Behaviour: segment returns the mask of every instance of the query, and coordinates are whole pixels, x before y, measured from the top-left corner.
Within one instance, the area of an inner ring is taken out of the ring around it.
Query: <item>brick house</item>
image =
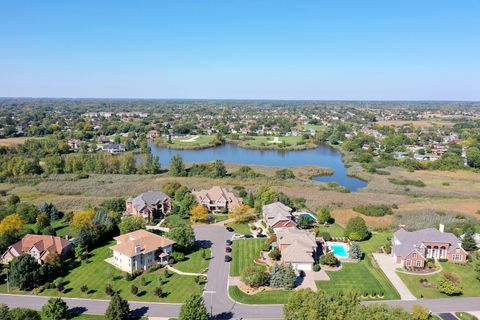
[[[134,215],[138,216],[142,216],[145,220],[150,221],[154,219],[162,219],[164,215],[170,212],[172,204],[171,198],[162,192],[149,191],[141,194],[134,198],[128,198],[126,201],[126,210],[124,215],[129,216]]]
[[[407,231],[403,226],[395,232],[392,238],[392,255],[395,261],[405,268],[424,268],[426,259],[436,259],[434,260],[444,259],[454,263],[466,263],[467,259],[467,252],[461,246],[461,240],[457,238],[454,234],[443,231],[443,225],[440,225],[440,230],[429,228],[411,232]]]
[[[41,235],[27,234],[19,241],[8,247],[6,251],[2,254],[1,259],[2,263],[8,263],[16,257],[24,253],[26,253],[36,259],[39,264],[44,262],[49,253],[54,253],[60,256],[65,257],[68,253],[72,251],[73,247],[71,243],[67,239],[55,236],[47,235]]]
[[[214,186],[210,189],[206,190],[192,191],[192,194],[195,196],[198,203],[205,206],[208,210],[212,212],[229,211],[235,207],[243,203],[243,198],[237,197],[234,193],[218,186]]]
[[[263,219],[267,225],[273,229],[276,234],[280,230],[287,228],[294,228],[297,226],[293,219],[292,210],[291,208],[287,206],[280,202],[274,202],[274,203],[262,206]]]

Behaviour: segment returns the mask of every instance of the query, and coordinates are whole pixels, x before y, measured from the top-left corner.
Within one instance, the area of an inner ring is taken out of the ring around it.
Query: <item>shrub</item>
[[[180,252],[173,252],[172,251],[171,256],[176,262],[185,260],[185,257],[184,253]]]
[[[319,231],[321,232],[317,232],[317,236],[320,237],[321,237],[326,241],[330,241],[332,238],[330,234],[328,232],[324,231]]]
[[[105,293],[110,296],[113,296],[114,292],[113,288],[111,284],[107,284],[105,288]]]
[[[462,294],[463,290],[462,287],[452,281],[444,275],[440,280],[438,284],[439,286],[440,292],[445,293],[445,294],[450,296],[454,295],[458,295]]]
[[[247,268],[246,268],[242,274],[241,277],[242,282],[251,287],[256,288],[266,285],[269,282],[270,278],[269,274],[261,268],[257,266],[251,266]]]
[[[292,179],[296,177],[291,169],[284,168],[286,169],[277,170],[275,173],[275,177],[278,179],[283,179],[281,180],[288,179]]]
[[[353,210],[367,216],[373,216],[378,217],[388,215],[392,215],[393,211],[391,206],[382,204],[383,205],[374,205],[371,204],[367,205],[363,205],[354,207]]]
[[[281,256],[281,253],[279,249],[278,248],[274,248],[268,255],[271,259],[276,261],[280,260]]]
[[[262,251],[266,252],[270,251],[271,247],[271,245],[267,242],[265,242],[262,247]]]
[[[316,263],[313,265],[313,271],[316,272],[320,271],[320,265]]]
[[[424,182],[420,180],[402,179],[397,179],[391,178],[389,179],[390,183],[398,185],[407,186],[425,187],[425,183]]]
[[[131,286],[131,291],[132,295],[136,296],[138,293],[138,287],[134,285]]]
[[[365,221],[360,217],[354,217],[349,220],[346,227],[344,233],[346,237],[353,241],[361,241],[367,239],[369,236],[369,232],[366,225]]]
[[[338,259],[334,256],[335,255],[331,252],[321,256],[319,261],[321,265],[336,266],[338,263]]]
[[[82,293],[86,293],[88,290],[88,286],[84,284],[84,285],[81,286],[80,289]]]
[[[330,210],[327,208],[324,207],[317,210],[317,221],[322,224],[331,222],[332,219]]]
[[[162,289],[160,288],[162,287],[156,287],[154,291],[154,295],[160,298],[162,297],[163,293]]]
[[[357,242],[351,242],[350,247],[349,253],[349,257],[352,259],[358,259],[358,260],[362,258],[363,254],[360,247]]]

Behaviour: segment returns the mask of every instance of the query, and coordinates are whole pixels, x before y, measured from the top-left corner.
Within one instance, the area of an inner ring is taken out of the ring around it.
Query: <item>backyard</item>
[[[248,239],[234,240],[232,247],[232,261],[230,265],[230,276],[240,276],[243,270],[244,270],[249,266],[254,265],[254,259],[260,256],[261,251],[264,244],[266,240],[262,238],[258,238],[254,239]]]
[[[63,278],[65,288],[64,292],[59,292],[55,289],[46,289],[39,294],[47,296],[57,296],[87,298],[98,299],[109,299],[109,296],[105,293],[105,288],[108,284],[112,285],[113,290],[120,291],[124,298],[133,301],[174,302],[184,302],[186,298],[195,293],[201,294],[203,288],[203,284],[196,284],[194,276],[181,276],[171,272],[169,277],[166,276],[163,268],[153,272],[147,272],[131,281],[125,280],[125,274],[103,260],[111,256],[111,251],[108,247],[114,244],[111,242],[92,251],[92,255],[89,259],[82,262],[81,265],[71,270]],[[155,296],[154,291],[159,284],[159,277],[162,281],[161,287],[163,292],[162,298]],[[138,287],[138,293],[136,296],[131,293],[131,286],[134,285]],[[0,285],[0,292],[7,292],[6,284]],[[83,293],[80,288],[85,284],[88,288],[87,292]],[[29,293],[11,289],[11,293]]]
[[[412,293],[418,298],[422,297],[425,298],[444,298],[448,296],[440,292],[438,288],[422,286],[420,283],[420,279],[427,279],[429,283],[435,286],[442,277],[444,272],[450,272],[455,274],[460,280],[460,285],[463,289],[463,294],[459,296],[480,296],[480,281],[476,279],[476,274],[471,262],[465,266],[448,262],[441,263],[443,272],[432,275],[411,275],[400,272],[396,272]]]

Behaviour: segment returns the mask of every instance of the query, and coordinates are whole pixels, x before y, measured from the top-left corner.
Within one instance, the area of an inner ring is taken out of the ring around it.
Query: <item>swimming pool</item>
[[[305,213],[301,213],[299,216],[299,218],[304,216],[312,220],[316,221],[316,217],[313,215],[307,212],[303,212]]]
[[[343,243],[328,243],[328,247],[332,252],[333,250],[334,255],[341,258],[348,258],[349,255],[348,254],[347,245]]]

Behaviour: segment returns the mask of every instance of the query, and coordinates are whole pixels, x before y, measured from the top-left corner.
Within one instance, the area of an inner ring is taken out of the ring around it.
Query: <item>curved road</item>
[[[232,234],[226,231],[225,227],[218,225],[202,225],[195,228],[197,240],[211,246],[212,252],[208,274],[208,281],[205,288],[204,299],[207,309],[211,312],[215,319],[256,319],[283,318],[283,305],[245,305],[232,301],[228,295],[228,283],[229,263],[224,262],[225,250],[225,241],[231,238]],[[468,298],[426,299],[411,301],[384,301],[384,303],[402,307],[410,311],[413,304],[421,304],[436,313],[459,311],[475,311],[480,309],[480,297],[470,297]],[[143,315],[153,317],[162,317],[169,318],[178,316],[181,304],[141,302],[130,302],[131,310],[137,315]],[[28,295],[16,295],[0,294],[0,303],[4,303],[11,307],[27,307],[39,310],[48,301],[48,297]],[[74,311],[92,314],[105,314],[109,300],[81,299],[73,298],[64,298],[70,308],[74,309]],[[367,302],[366,304],[377,302]]]

